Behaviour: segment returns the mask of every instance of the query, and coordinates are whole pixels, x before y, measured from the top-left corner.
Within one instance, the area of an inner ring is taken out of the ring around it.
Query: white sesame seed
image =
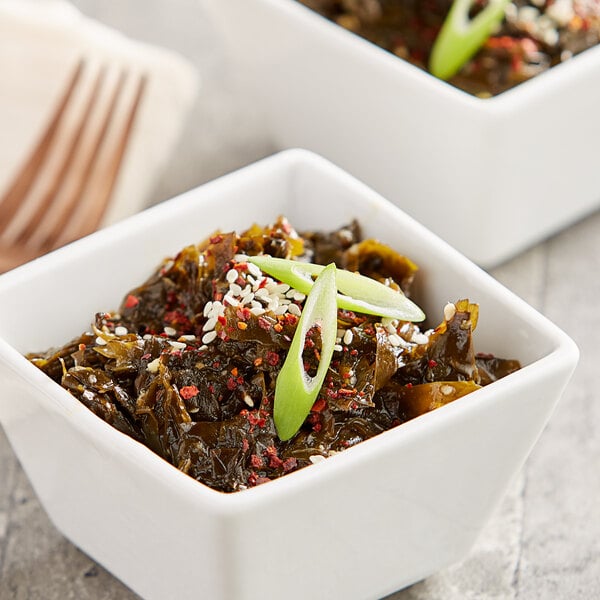
[[[445,395],[449,395],[453,394],[454,390],[454,389],[452,386],[448,385],[442,385],[440,388],[441,393]]]
[[[260,306],[255,306],[251,308],[250,311],[254,316],[260,316],[266,313],[265,309]]]
[[[310,463],[316,464],[324,461],[325,459],[326,461],[326,457],[316,454],[318,455],[311,455],[308,459],[312,462]]]
[[[204,351],[208,349],[208,346],[207,345],[204,345],[200,346],[198,350],[200,351]]]
[[[237,254],[235,255],[234,256],[234,261],[237,263],[246,263],[248,256],[244,254]]]
[[[288,306],[288,311],[289,313],[299,317],[301,316],[301,310],[299,306],[295,304],[291,304],[289,305]]]
[[[126,327],[122,326],[117,326],[115,329],[115,335],[119,336],[123,336],[128,334],[128,330]]]
[[[186,335],[183,335],[179,337],[179,340],[188,341],[195,341],[196,339],[196,335],[190,334]]]
[[[304,301],[306,297],[305,294],[301,293],[302,292],[298,292],[293,295],[293,299],[297,302],[302,302]]]
[[[177,332],[174,328],[167,326],[165,327],[164,328],[164,333],[169,336],[174,336],[178,333]]]
[[[246,297],[252,293],[252,289],[250,285],[246,285],[242,291],[241,289],[240,296],[242,297]]]
[[[240,301],[227,294],[223,299],[224,304],[226,302],[230,305],[235,307],[240,305]]]
[[[269,296],[269,292],[266,288],[262,287],[264,288],[260,288],[255,291],[255,297],[258,298],[262,298],[267,297]]]
[[[351,329],[348,329],[345,333],[343,339],[344,344],[348,346],[352,343],[353,339],[353,333]]]
[[[334,347],[334,351],[341,352],[343,349],[342,345],[338,344],[335,344]]]
[[[228,293],[234,296],[241,296],[242,289],[241,286],[235,283],[230,283],[229,289]]]
[[[411,338],[411,342],[421,345],[426,344],[429,342],[429,338],[425,334],[418,332],[414,332]]]
[[[396,327],[395,327],[390,323],[388,323],[388,324],[384,326],[385,330],[390,334],[396,334],[397,332]]]
[[[281,305],[283,306],[279,306],[273,311],[275,315],[282,315],[286,313],[288,309],[289,308],[285,305]]]
[[[98,345],[106,345],[107,343],[107,341],[103,338],[99,336],[97,337],[96,338],[95,343]]]
[[[217,334],[216,331],[213,330],[208,332],[202,337],[202,340],[203,344],[208,344],[212,342],[215,339]]]
[[[400,346],[402,342],[400,337],[396,334],[392,334],[388,336],[388,339],[391,345],[395,347],[399,347]]]
[[[452,320],[456,313],[456,306],[452,303],[448,302],[445,306],[443,311],[445,320],[448,321]]]
[[[148,364],[146,368],[148,372],[154,373],[158,372],[159,368],[160,361],[159,357],[148,363]]]
[[[235,282],[238,278],[239,274],[237,270],[235,269],[231,269],[226,273],[226,278],[227,282],[231,283]]]
[[[543,40],[547,45],[552,46],[556,45],[559,41],[560,37],[558,31],[555,29],[549,29],[543,33]]]
[[[205,304],[203,312],[203,316],[208,317],[213,305],[213,301],[209,301]]]
[[[152,339],[153,336],[150,334],[144,334],[143,338],[144,340],[148,340]]]
[[[241,303],[242,306],[249,304],[253,302],[254,295],[252,294],[250,294],[242,298]]]
[[[248,394],[244,394],[243,401],[250,407],[254,407],[254,405],[255,405],[253,400]]]
[[[181,350],[185,348],[187,343],[183,342],[169,340],[168,343],[174,348],[178,350]]]
[[[258,278],[262,276],[262,272],[260,268],[252,262],[248,262],[247,265],[247,269],[248,271],[253,277]]]
[[[214,329],[216,325],[217,321],[217,317],[210,317],[202,327],[202,331],[210,331]]]

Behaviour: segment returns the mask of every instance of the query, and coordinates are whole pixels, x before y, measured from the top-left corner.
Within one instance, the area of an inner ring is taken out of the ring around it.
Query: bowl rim
[[[254,0],[289,18],[309,26],[320,35],[332,37],[339,43],[360,53],[371,62],[391,71],[394,77],[409,77],[445,100],[461,104],[467,108],[492,114],[518,110],[529,104],[548,99],[548,95],[556,93],[579,77],[594,69],[600,70],[600,43],[586,50],[534,77],[490,98],[479,98],[434,76],[427,71],[420,68],[333,22],[296,0]]]
[[[0,336],[0,362],[20,378],[26,380],[49,401],[49,406],[70,422],[71,426],[92,440],[140,468],[205,510],[208,505],[214,514],[231,516],[240,515],[257,505],[267,505],[277,499],[282,499],[307,486],[314,487],[327,480],[331,467],[343,472],[356,464],[401,447],[425,432],[447,427],[460,420],[465,411],[486,410],[486,398],[493,402],[496,391],[508,387],[518,390],[530,382],[542,380],[545,373],[575,367],[579,354],[578,348],[570,337],[537,311],[454,249],[448,260],[461,262],[479,286],[510,301],[515,310],[526,317],[536,331],[550,342],[551,348],[548,353],[514,373],[475,392],[481,401],[471,403],[472,394],[380,434],[323,461],[256,487],[233,493],[226,493],[215,490],[183,473],[144,445],[114,428],[93,413],[67,391],[32,364],[15,348]],[[102,247],[134,225],[143,229],[146,222],[157,222],[174,207],[186,204],[190,196],[200,196],[195,199],[196,204],[201,203],[204,190],[238,178],[236,184],[243,180],[243,173],[258,169],[274,170],[287,169],[287,177],[292,178],[296,175],[289,167],[300,166],[332,173],[339,179],[350,181],[361,195],[367,194],[369,201],[414,222],[418,230],[447,247],[444,242],[371,189],[325,159],[307,150],[288,149],[206,183],[19,267],[0,276],[0,293],[4,294],[21,281],[29,281],[47,265],[59,265],[80,249]]]

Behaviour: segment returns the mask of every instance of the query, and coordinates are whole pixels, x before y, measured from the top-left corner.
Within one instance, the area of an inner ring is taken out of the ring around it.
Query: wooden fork
[[[52,118],[34,150],[0,200],[0,272],[10,269],[24,262],[85,235],[97,229],[108,207],[146,84],[146,78],[116,65],[105,65],[98,61],[86,60],[80,62],[74,72]]]

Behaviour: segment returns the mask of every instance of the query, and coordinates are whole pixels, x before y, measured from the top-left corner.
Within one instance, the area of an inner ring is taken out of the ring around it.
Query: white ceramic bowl
[[[281,599],[346,600],[382,597],[464,557],[515,473],[539,436],[576,363],[578,352],[572,341],[554,325],[404,213],[322,158],[298,150],[282,153],[189,192],[0,277],[0,420],[47,513],[62,533],[145,599],[204,599],[219,600]],[[467,296],[480,304],[480,322],[475,336],[478,350],[520,359],[525,368],[498,382],[315,465],[253,489],[231,494],[218,493],[186,476],[141,445],[106,424],[25,359],[21,353],[59,345],[88,328],[95,311],[116,308],[125,292],[146,278],[162,258],[220,228],[244,228],[252,222],[267,223],[283,213],[299,228],[333,228],[357,216],[367,236],[376,236],[413,258],[421,268],[417,297],[436,323],[446,302]]]
[[[588,51],[534,79],[492,99],[481,100],[455,88],[332,23],[293,0],[203,0],[224,37],[232,72],[240,79],[240,98],[261,110],[273,141],[280,147],[303,147],[318,152],[358,177],[482,266],[492,266],[600,206],[600,46]]]

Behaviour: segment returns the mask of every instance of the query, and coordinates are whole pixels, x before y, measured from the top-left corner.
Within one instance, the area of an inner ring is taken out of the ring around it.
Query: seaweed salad
[[[204,484],[222,492],[233,492],[253,487],[309,465],[450,402],[521,368],[517,361],[476,353],[471,336],[478,320],[478,306],[463,298],[441,307],[437,326],[427,329],[415,322],[351,308],[357,302],[347,295],[334,295],[331,324],[317,320],[305,326],[301,341],[300,366],[307,380],[317,381],[317,372],[324,372],[297,427],[287,435],[280,435],[274,405],[293,406],[295,400],[283,384],[283,366],[289,363],[308,304],[327,272],[336,272],[364,287],[366,279],[409,306],[411,286],[418,269],[411,261],[375,239],[363,239],[357,221],[331,232],[297,232],[284,217],[265,227],[254,225],[242,233],[216,232],[201,244],[184,247],[174,258],[166,258],[146,282],[126,293],[117,312],[97,312],[89,331],[60,348],[27,355],[31,361],[107,423],[145,445],[180,470]],[[307,289],[301,290],[257,265],[273,263],[322,270],[316,280],[304,279]],[[327,362],[324,331],[333,324],[331,359]]]

